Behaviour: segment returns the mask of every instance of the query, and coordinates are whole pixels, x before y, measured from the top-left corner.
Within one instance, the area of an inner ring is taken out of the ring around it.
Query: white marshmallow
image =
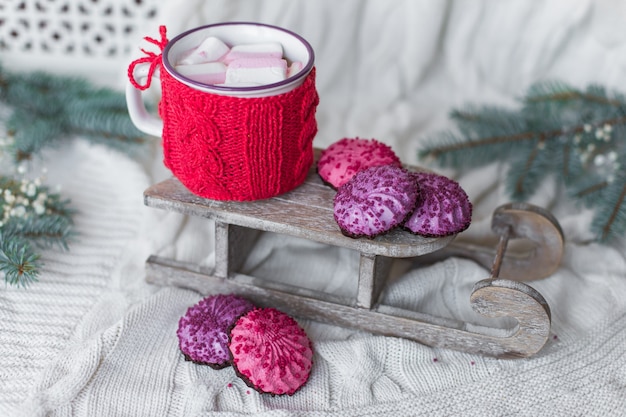
[[[284,59],[269,57],[261,58],[241,58],[233,61],[227,66],[225,85],[231,86],[260,85],[276,83],[286,79],[287,67],[287,63]]]
[[[208,37],[197,47],[189,51],[187,55],[177,62],[180,65],[190,65],[209,62],[217,61],[229,54],[230,48],[219,39],[215,37]]]
[[[225,65],[221,62],[208,62],[208,63],[189,65],[177,65],[175,68],[177,72],[186,77],[198,82],[215,85],[216,84],[221,84],[225,82],[227,69]]]
[[[228,65],[235,60],[245,58],[264,58],[268,57],[275,58],[283,58],[283,49],[281,44],[277,42],[267,42],[269,43],[248,44],[234,45],[222,60]]]

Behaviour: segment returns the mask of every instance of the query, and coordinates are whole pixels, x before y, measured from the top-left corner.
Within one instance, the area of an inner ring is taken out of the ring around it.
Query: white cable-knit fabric
[[[77,324],[85,321],[84,333],[94,333],[101,329],[91,327],[117,320],[118,315],[124,313],[120,305],[111,305],[103,316],[98,317],[98,322],[91,321],[94,305],[101,301],[112,285],[112,278],[124,257],[123,252],[130,239],[137,235],[142,214],[135,209],[141,202],[142,187],[146,184],[146,176],[134,163],[102,148],[91,148],[78,141],[75,146],[67,147],[61,152],[48,153],[44,163],[52,168],[48,176],[50,181],[59,180],[63,183],[62,194],[72,200],[72,207],[77,209],[74,219],[77,233],[70,250],[44,250],[42,256],[43,270],[39,281],[26,289],[9,287],[3,288],[0,295],[0,414],[9,415],[10,411],[22,411],[24,401],[39,381],[43,371],[52,364],[51,359],[61,354],[75,337],[82,337],[77,332]],[[110,172],[123,171],[126,182],[113,183]],[[66,392],[70,396],[76,393]]]
[[[262,395],[247,387],[229,367],[220,371],[186,362],[178,350],[176,334],[178,319],[202,295],[182,288],[158,288],[145,283],[144,261],[151,253],[209,266],[213,264],[212,222],[144,207],[141,194],[146,187],[169,176],[156,140],[135,160],[77,138],[45,152],[39,164],[48,167],[50,184],[60,184],[76,209],[76,237],[68,252],[47,249],[43,254],[45,264],[39,282],[26,289],[0,288],[0,417],[9,416],[461,416],[626,416],[626,246],[622,240],[606,246],[589,242],[590,213],[574,205],[548,178],[531,202],[550,209],[559,220],[566,236],[566,252],[559,271],[547,279],[530,283],[547,299],[553,315],[549,343],[536,355],[528,359],[505,360],[428,347],[407,340],[373,335],[299,318],[314,344],[314,366],[309,382],[292,397]],[[405,162],[417,164],[416,148],[429,133],[450,127],[446,112],[467,102],[511,106],[533,81],[557,78],[581,87],[593,82],[620,89],[626,78],[626,8],[621,0],[478,1],[384,0],[213,0],[163,1],[159,12],[171,36],[197,25],[228,20],[252,20],[283,26],[302,34],[315,48],[320,100],[316,146],[323,147],[345,136],[374,137],[389,144]],[[245,273],[343,295],[355,294],[358,263],[357,253],[299,239],[264,233],[243,267]],[[470,321],[480,325],[505,325],[478,316],[468,305],[472,285],[488,273],[469,260],[451,258],[425,267],[407,259],[398,263],[393,279],[382,295],[387,303],[438,316]],[[457,239],[478,242],[491,238],[490,224],[492,209],[508,200],[500,178],[507,166],[493,163],[460,176],[452,170],[440,171],[457,178],[475,204],[472,226]],[[109,81],[119,79],[128,64],[125,60]]]

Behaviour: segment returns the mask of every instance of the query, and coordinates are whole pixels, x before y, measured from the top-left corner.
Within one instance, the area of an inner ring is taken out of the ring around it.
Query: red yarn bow
[[[137,59],[130,64],[128,70],[128,76],[132,85],[138,89],[145,90],[150,87],[153,74],[160,62],[162,54],[156,54],[141,48],[141,50],[146,56]],[[134,70],[137,65],[148,62],[151,63],[150,64],[145,85],[142,85],[137,82],[134,77]],[[144,37],[145,40],[159,47],[160,51],[163,51],[168,42],[166,35],[166,26],[160,25],[159,30],[161,37],[161,41],[148,37]]]

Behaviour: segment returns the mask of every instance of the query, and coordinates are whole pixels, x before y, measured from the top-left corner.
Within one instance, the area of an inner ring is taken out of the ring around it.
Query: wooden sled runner
[[[191,194],[177,179],[170,179],[150,187],[144,192],[145,205],[186,215],[204,217],[215,221],[215,269],[153,256],[147,260],[147,279],[152,283],[190,288],[203,293],[234,293],[248,297],[260,306],[272,306],[292,315],[380,334],[410,339],[427,345],[499,357],[525,357],[535,354],[543,347],[549,336],[551,321],[549,306],[541,294],[523,282],[548,276],[558,268],[563,251],[563,236],[559,224],[550,213],[538,207],[522,203],[507,204],[496,209],[492,221],[492,229],[500,239],[496,250],[456,245],[453,236],[441,238],[422,238],[398,229],[374,239],[353,239],[342,235],[333,217],[333,198],[336,192],[322,183],[313,169],[304,184],[292,191],[270,199],[243,203],[208,200]],[[429,254],[442,257],[453,255],[471,258],[491,271],[489,277],[475,284],[469,302],[475,311],[487,317],[512,317],[518,323],[503,337],[477,331],[470,323],[438,317],[381,304],[379,298],[394,258],[422,257]],[[264,231],[299,237],[330,245],[352,249],[360,254],[357,295],[351,299],[257,278],[239,272],[259,233]],[[532,248],[522,256],[511,256],[506,253],[509,239],[523,238],[532,243]]]

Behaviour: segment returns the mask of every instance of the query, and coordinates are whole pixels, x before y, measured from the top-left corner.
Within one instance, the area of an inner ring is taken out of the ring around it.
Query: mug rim
[[[163,57],[162,61],[163,65],[172,76],[189,85],[205,91],[212,91],[219,92],[223,94],[234,93],[251,93],[277,89],[297,82],[307,76],[313,68],[315,56],[313,48],[308,41],[296,33],[287,29],[277,26],[263,23],[242,21],[232,21],[205,25],[193,28],[181,33],[168,42],[163,51]],[[214,27],[227,26],[235,26],[238,25],[255,26],[264,27],[283,32],[297,39],[306,48],[309,58],[303,68],[295,75],[278,82],[256,86],[247,86],[243,87],[214,85],[202,83],[188,78],[176,71],[174,67],[167,58],[172,47],[181,39],[195,32]]]

